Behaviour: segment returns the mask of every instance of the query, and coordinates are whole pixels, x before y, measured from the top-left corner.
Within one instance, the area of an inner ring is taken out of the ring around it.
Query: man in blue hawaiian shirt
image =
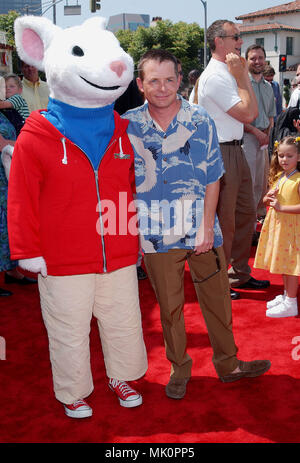
[[[171,376],[166,388],[167,397],[178,399],[184,398],[187,383],[191,375],[192,360],[186,350],[187,345],[183,311],[184,305],[184,276],[185,262],[188,262],[198,298],[207,327],[213,351],[213,361],[217,374],[223,382],[234,381],[246,376],[258,376],[269,369],[270,361],[243,362],[236,358],[237,350],[232,331],[231,301],[227,271],[222,245],[222,236],[216,213],[219,191],[219,180],[224,172],[223,164],[214,123],[203,108],[191,106],[177,94],[180,82],[176,58],[167,51],[154,49],[147,52],[140,60],[137,83],[146,100],[145,105],[127,112],[124,117],[130,120],[128,132],[135,154],[135,171],[140,234],[146,268],[160,307],[162,325],[167,357],[171,364]]]

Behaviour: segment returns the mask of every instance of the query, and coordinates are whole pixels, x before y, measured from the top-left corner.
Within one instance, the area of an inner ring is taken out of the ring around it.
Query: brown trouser
[[[187,259],[193,281],[201,280],[214,273],[217,269],[216,255],[211,251],[196,256],[192,250],[175,249],[165,253],[155,253],[145,254],[144,259],[148,274],[160,307],[161,320],[166,350],[166,355],[172,366],[171,375],[180,378],[191,376],[192,360],[186,351],[187,344],[184,317],[184,279],[185,263]],[[223,249],[219,247],[217,251],[219,258],[221,270],[202,283],[194,283],[198,301],[200,305],[207,328],[213,352],[212,360],[218,375],[223,376],[234,370],[238,364],[236,356],[237,350],[232,331],[232,321],[231,302],[227,272]]]
[[[230,285],[234,287],[249,281],[251,270],[248,264],[251,251],[251,247],[254,229],[254,224],[256,220],[256,212],[254,204],[251,175],[249,167],[243,151],[240,146],[224,145],[220,144],[225,169],[225,173],[220,181],[220,192],[217,212],[223,236],[223,246],[227,264],[231,266],[228,273]]]

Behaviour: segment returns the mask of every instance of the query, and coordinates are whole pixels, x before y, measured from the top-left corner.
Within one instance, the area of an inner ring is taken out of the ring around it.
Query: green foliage
[[[153,48],[160,48],[168,50],[181,60],[184,74],[186,80],[188,72],[194,69],[201,69],[198,58],[198,49],[203,48],[204,36],[204,32],[197,23],[188,24],[183,22],[179,22],[174,24],[170,20],[158,21],[154,27],[147,28],[139,27],[135,32],[127,30],[119,30],[116,35],[121,45],[132,57],[136,66],[143,53]]]
[[[6,32],[8,45],[15,47],[14,34],[14,22],[17,17],[21,15],[15,11],[11,10],[8,14],[4,14],[0,15],[0,30]]]
[[[7,44],[13,47],[14,47],[14,49],[12,53],[13,67],[13,71],[17,73],[18,73],[18,61],[17,54],[15,50],[14,29],[14,22],[16,18],[21,15],[17,12],[12,10],[7,13],[9,14],[4,14],[0,15],[0,30],[6,32],[7,42]]]

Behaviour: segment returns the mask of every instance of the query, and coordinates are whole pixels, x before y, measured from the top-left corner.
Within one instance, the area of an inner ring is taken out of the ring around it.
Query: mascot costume
[[[23,61],[45,71],[50,93],[48,109],[31,112],[15,144],[9,176],[8,221],[11,258],[19,261],[21,268],[37,273],[43,319],[47,330],[55,396],[64,406],[65,412],[69,417],[80,418],[91,416],[93,411],[84,399],[92,393],[93,385],[90,363],[89,335],[92,315],[97,319],[109,388],[116,394],[121,405],[125,407],[135,407],[142,403],[142,396],[126,382],[136,380],[144,375],[147,369],[147,357],[143,337],[139,302],[136,266],[138,254],[138,236],[136,222],[133,151],[126,132],[128,121],[122,120],[113,108],[115,100],[124,93],[133,77],[133,60],[124,51],[113,34],[105,29],[106,20],[100,17],[88,19],[81,25],[63,30],[45,18],[25,16],[15,20],[15,38],[18,54]],[[7,164],[8,150],[4,150]]]

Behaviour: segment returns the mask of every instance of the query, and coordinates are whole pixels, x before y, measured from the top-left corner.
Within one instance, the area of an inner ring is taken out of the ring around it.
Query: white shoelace
[[[75,406],[80,405],[87,405],[85,401],[82,399],[80,399],[76,401],[71,405]]]
[[[136,393],[126,382],[117,380],[115,379],[110,379],[110,384],[111,384],[113,388],[118,387],[120,387],[119,388],[121,392],[125,396],[131,393]]]

